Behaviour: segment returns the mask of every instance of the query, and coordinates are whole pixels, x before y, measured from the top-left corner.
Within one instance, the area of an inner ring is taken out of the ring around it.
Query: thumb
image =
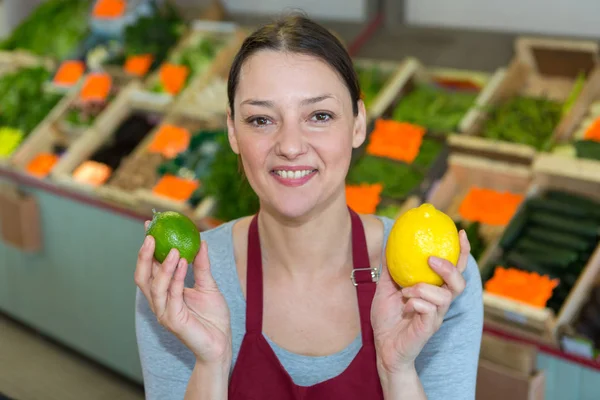
[[[207,290],[217,290],[217,286],[215,281],[213,277],[212,278],[210,263],[208,255],[208,249],[206,241],[203,240],[201,243],[200,249],[197,255],[194,260],[193,264],[194,282],[195,280],[194,286],[196,289]]]

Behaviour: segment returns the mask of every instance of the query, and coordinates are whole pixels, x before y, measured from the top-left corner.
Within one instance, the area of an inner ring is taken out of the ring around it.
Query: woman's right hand
[[[188,267],[187,261],[180,258],[177,250],[173,248],[161,265],[154,257],[155,242],[153,236],[146,236],[144,243],[140,249],[135,274],[135,282],[147,299],[160,324],[177,336],[195,355],[198,363],[207,365],[226,364],[232,361],[230,318],[228,306],[211,273],[206,241],[202,241],[199,252],[193,262],[194,286],[190,288],[183,287]]]

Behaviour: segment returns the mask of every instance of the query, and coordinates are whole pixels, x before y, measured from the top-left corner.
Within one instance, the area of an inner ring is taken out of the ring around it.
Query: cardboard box
[[[483,334],[478,369],[476,396],[476,400],[543,400],[545,391],[545,377],[543,371],[537,371],[537,349],[532,346],[509,341],[489,334]]]

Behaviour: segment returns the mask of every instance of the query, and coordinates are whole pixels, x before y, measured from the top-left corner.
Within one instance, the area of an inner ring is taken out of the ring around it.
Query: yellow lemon
[[[398,218],[392,228],[386,246],[386,253],[388,269],[393,280],[402,287],[408,287],[421,282],[439,286],[444,283],[442,278],[429,267],[428,260],[429,256],[436,256],[447,260],[456,265],[458,261],[460,250],[459,238],[456,225],[450,217],[437,209],[432,205],[427,203],[407,211]]]

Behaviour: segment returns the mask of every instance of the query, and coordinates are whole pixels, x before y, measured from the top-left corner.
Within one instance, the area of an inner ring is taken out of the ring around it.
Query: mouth
[[[271,174],[281,183],[287,186],[299,186],[305,183],[313,177],[318,171],[318,169],[307,167],[300,168],[295,168],[291,169],[279,168],[271,170]]]

